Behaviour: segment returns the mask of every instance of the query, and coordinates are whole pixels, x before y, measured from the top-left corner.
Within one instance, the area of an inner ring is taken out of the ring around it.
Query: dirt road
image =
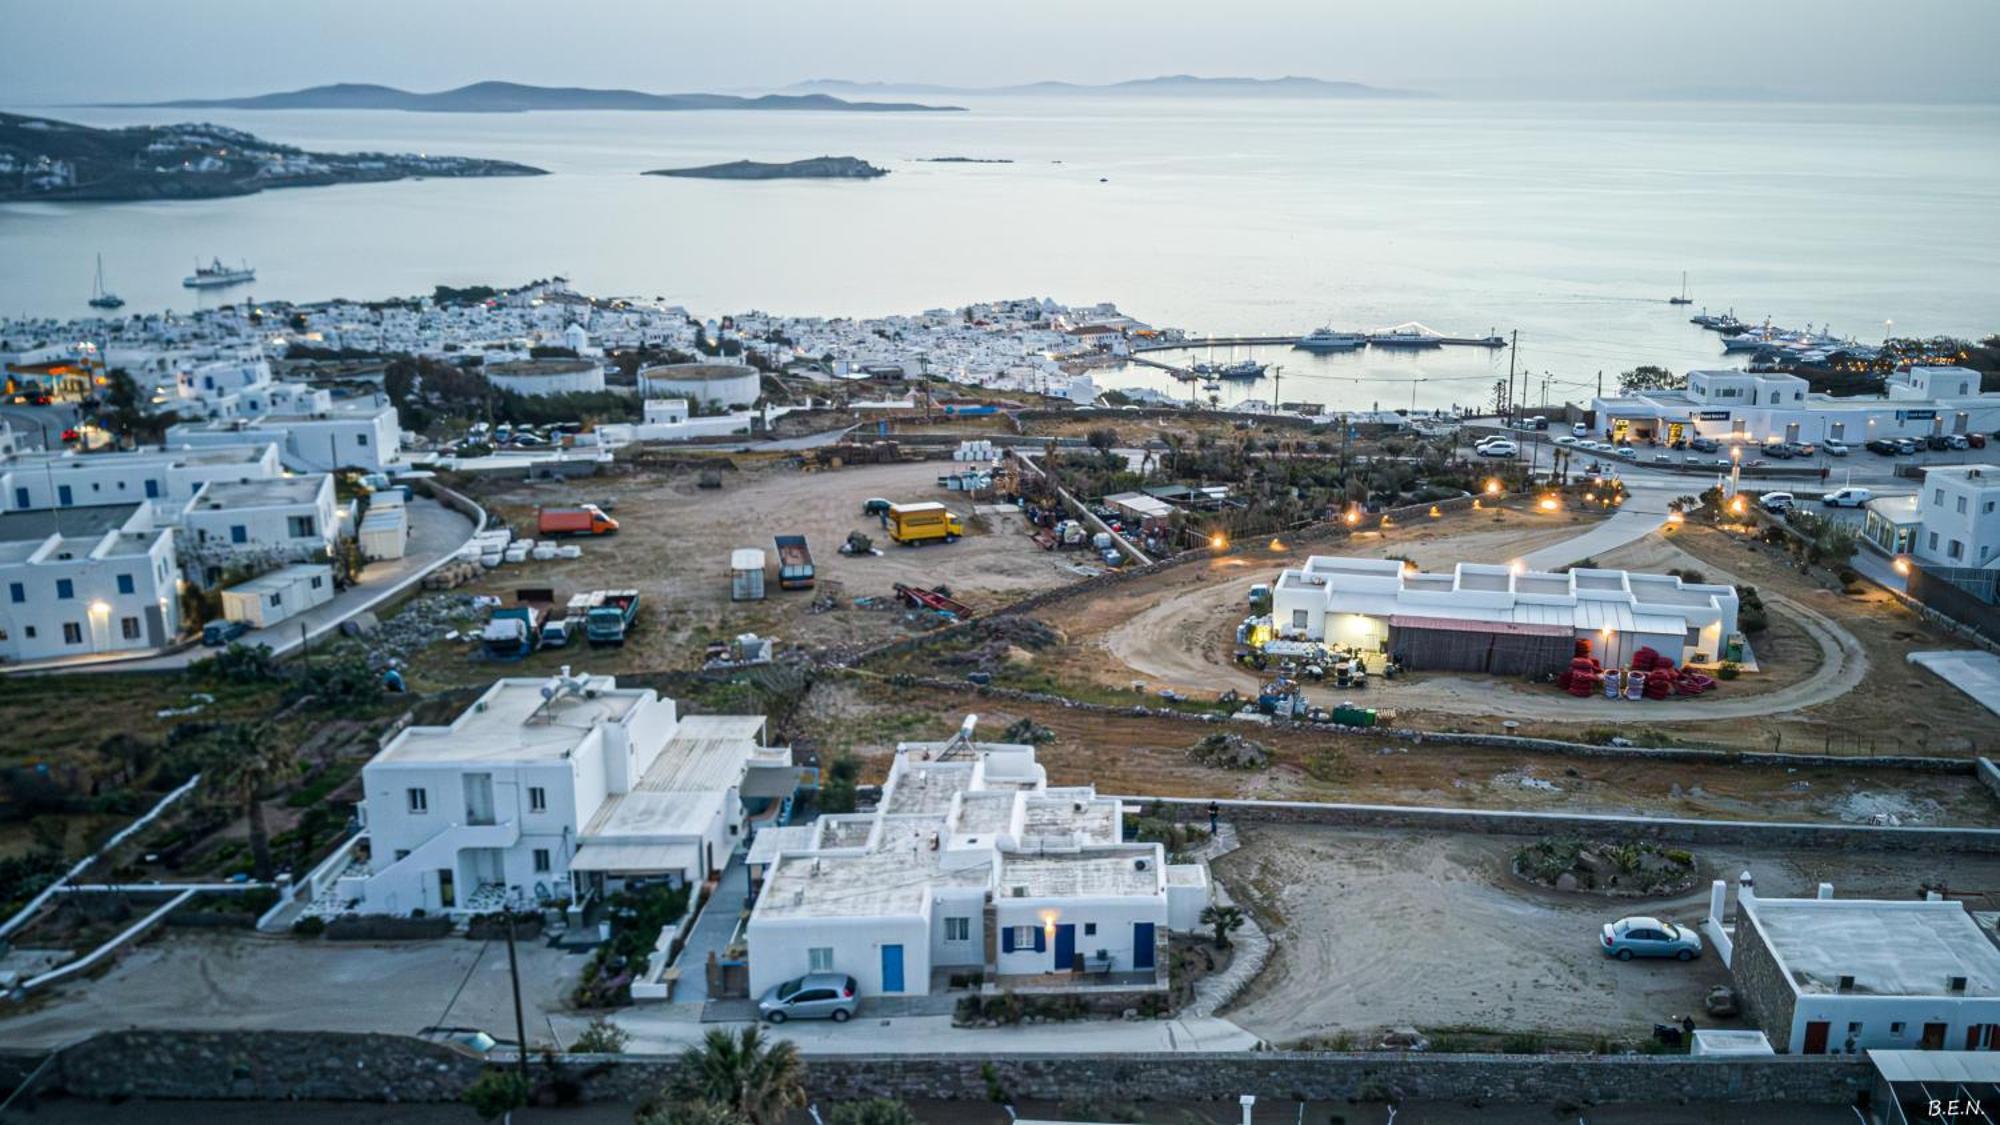
[[[1582,1037],[1645,1034],[1654,1022],[1691,1012],[1702,1025],[1742,1026],[1708,1020],[1700,1002],[1710,986],[1727,981],[1727,971],[1711,953],[1696,962],[1616,962],[1603,957],[1594,939],[1602,923],[1627,914],[1648,914],[1692,922],[1705,913],[1708,880],[1750,869],[1766,896],[1810,895],[1819,880],[1833,881],[1838,897],[1909,897],[1921,880],[1947,877],[1958,885],[1990,886],[2000,877],[2000,858],[1716,849],[1696,853],[1705,875],[1699,891],[1665,900],[1611,899],[1549,892],[1515,880],[1508,867],[1525,838],[1349,831],[1310,826],[1245,826],[1243,849],[1217,862],[1217,873],[1238,901],[1247,903],[1274,938],[1272,959],[1228,1016],[1252,1032],[1278,1044],[1345,1031],[1365,1033],[1398,1026],[1568,1033]]]

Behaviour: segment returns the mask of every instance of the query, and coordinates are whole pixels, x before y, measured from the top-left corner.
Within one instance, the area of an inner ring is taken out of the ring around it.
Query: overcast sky
[[[2000,42],[2000,0],[1002,0],[459,0],[0,0],[0,40],[9,43],[9,63],[0,68],[0,102],[17,105],[252,94],[345,80],[433,90],[489,78],[548,84],[630,87],[662,92],[767,88],[819,77],[985,85],[1043,80],[1109,81],[1167,73],[1272,76],[1295,74],[1468,95],[1592,97],[1765,96],[1864,101],[2000,101],[1994,49]]]

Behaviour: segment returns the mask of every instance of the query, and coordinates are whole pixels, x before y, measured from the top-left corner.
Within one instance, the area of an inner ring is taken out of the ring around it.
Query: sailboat
[[[93,288],[93,295],[87,303],[92,307],[106,309],[115,309],[123,306],[125,302],[122,298],[105,288],[103,274],[101,252],[97,257],[95,278]]]
[[[1686,305],[1691,304],[1691,299],[1687,292],[1687,274],[1683,270],[1681,293],[1677,296],[1669,298],[1670,305]]]

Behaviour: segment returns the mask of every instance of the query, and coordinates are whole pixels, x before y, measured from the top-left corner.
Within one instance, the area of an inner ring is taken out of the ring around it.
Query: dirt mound
[[[1270,751],[1262,744],[1233,733],[1215,733],[1205,737],[1189,748],[1188,756],[1195,764],[1216,768],[1236,770],[1263,770],[1270,765]]]

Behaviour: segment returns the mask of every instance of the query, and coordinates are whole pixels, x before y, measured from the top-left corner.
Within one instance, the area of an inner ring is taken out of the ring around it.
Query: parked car
[[[1628,444],[1626,445],[1620,445],[1615,451],[1616,456],[1630,460],[1636,460],[1638,455],[1636,449],[1632,446]]]
[[[1786,444],[1796,457],[1811,457],[1817,452],[1818,448],[1813,442],[1792,442]]]
[[[247,632],[249,628],[246,622],[235,620],[212,620],[204,624],[201,637],[202,644],[207,647],[224,647]]]
[[[1828,439],[1819,446],[1825,453],[1831,456],[1846,457],[1850,452],[1850,448],[1844,442],[1834,439]]]
[[[1498,439],[1485,442],[1476,447],[1476,451],[1482,456],[1491,457],[1512,457],[1518,455],[1519,447],[1515,442],[1504,439]]]
[[[1700,956],[1703,946],[1700,936],[1691,930],[1660,919],[1634,916],[1603,925],[1601,933],[1601,944],[1604,954],[1625,962],[1637,957],[1669,957],[1684,961],[1690,961]]]
[[[1916,440],[1909,438],[1894,439],[1899,454],[1907,456],[1916,454],[1923,447]]]
[[[1571,432],[1572,436],[1579,438],[1585,437],[1589,432],[1588,426],[1584,423],[1578,422],[1572,425]]]
[[[1894,456],[1898,451],[1895,441],[1887,439],[1878,438],[1865,441],[1864,446],[1869,452],[1885,456]]]
[[[1672,463],[1672,458],[1670,454],[1662,452],[1654,455],[1652,461],[1656,464],[1668,464]]]
[[[775,1024],[791,1018],[825,1018],[844,1023],[854,1015],[858,1004],[856,981],[850,976],[833,973],[810,973],[804,976],[780,983],[765,992],[758,1002],[758,1010],[761,1018]]]
[[[1782,513],[1790,509],[1794,502],[1793,493],[1781,491],[1776,491],[1762,494],[1758,500],[1759,505],[1767,511],[1775,513]]]
[[[1794,455],[1790,447],[1782,442],[1766,443],[1762,448],[1762,452],[1766,457],[1779,460],[1791,459]]]
[[[1951,448],[1947,435],[1941,434],[1929,434],[1924,439],[1924,448],[1933,451],[1942,451]]]
[[[1559,435],[1552,439],[1554,444],[1558,446],[1575,446],[1579,444],[1579,439],[1573,435],[1567,434]]]
[[[1988,440],[1987,435],[1976,433],[1966,434],[1966,437],[1970,448],[1979,449],[1985,448]]]
[[[1962,450],[1970,448],[1970,444],[1967,436],[1960,434],[1945,435],[1947,447],[1953,450]]]
[[[1844,487],[1821,497],[1821,504],[1827,507],[1861,507],[1871,499],[1872,495],[1870,489],[1859,487]]]
[[[1697,436],[1689,440],[1689,447],[1695,451],[1709,453],[1717,452],[1720,448],[1719,443],[1710,438]]]

